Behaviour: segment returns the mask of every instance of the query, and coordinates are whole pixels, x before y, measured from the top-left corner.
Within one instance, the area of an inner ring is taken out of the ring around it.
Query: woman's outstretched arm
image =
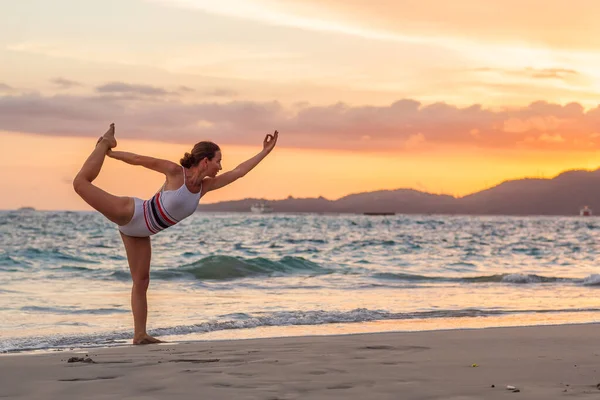
[[[181,167],[177,164],[171,161],[135,154],[130,152],[118,151],[112,151],[112,150],[107,153],[108,157],[119,160],[132,165],[137,165],[168,175],[181,173]]]
[[[242,163],[232,170],[224,173],[214,178],[204,178],[203,183],[204,193],[221,188],[244,176],[261,162],[274,148],[278,138],[278,131],[275,131],[273,135],[267,134],[263,142],[263,150],[258,154]]]

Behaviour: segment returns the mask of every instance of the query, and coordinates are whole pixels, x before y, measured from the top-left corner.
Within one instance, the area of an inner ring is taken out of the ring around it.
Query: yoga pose
[[[75,191],[92,207],[118,226],[124,245],[133,282],[131,297],[131,304],[134,321],[133,344],[147,344],[161,342],[146,333],[147,309],[147,295],[151,255],[150,236],[177,223],[194,213],[201,197],[208,192],[221,188],[244,176],[257,165],[273,150],[278,138],[278,131],[265,136],[262,151],[230,171],[216,176],[221,169],[221,152],[219,147],[211,142],[203,141],[196,144],[190,153],[185,153],[179,165],[173,162],[121,151],[112,151],[117,146],[114,123],[98,141],[94,149],[73,181]],[[99,188],[92,183],[99,174],[106,156],[134,165],[139,165],[164,174],[166,179],[162,189],[150,199],[145,201],[134,197],[121,197],[113,195]]]

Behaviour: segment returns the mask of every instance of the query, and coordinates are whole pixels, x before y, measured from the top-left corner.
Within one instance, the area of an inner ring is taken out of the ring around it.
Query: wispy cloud
[[[571,69],[557,68],[548,68],[546,69],[541,69],[537,70],[535,69],[531,69],[527,72],[531,72],[531,76],[535,78],[554,78],[563,79],[581,75],[576,71]]]
[[[15,89],[5,83],[1,83],[0,81],[0,92],[10,92],[14,90]]]
[[[345,31],[364,32],[375,32],[391,37],[407,37],[427,39],[436,38],[447,38],[448,42],[462,40],[473,42],[501,43],[526,47],[534,46],[540,49],[561,48],[566,50],[583,49],[595,51],[600,43],[600,31],[595,16],[600,9],[600,4],[587,0],[557,0],[550,2],[543,0],[528,0],[526,7],[521,0],[486,1],[472,0],[439,1],[383,0],[366,3],[361,1],[331,0],[325,2],[318,0],[246,0],[247,8],[251,7],[255,14],[264,16],[268,14],[264,9],[292,18],[302,20],[323,19],[335,26],[343,26]],[[177,3],[184,3],[208,8],[209,0],[178,0]],[[530,18],[534,12],[537,18]]]
[[[100,93],[117,94],[142,95],[143,96],[163,96],[177,94],[174,92],[170,92],[162,88],[149,85],[135,84],[131,84],[120,82],[112,82],[96,87],[96,92]]]
[[[58,86],[59,88],[64,89],[69,89],[69,88],[82,86],[82,84],[78,82],[59,77],[51,80],[51,82]]]
[[[237,92],[231,89],[220,88],[216,88],[216,89],[205,91],[204,94],[208,96],[217,97],[227,97],[229,98],[238,96]]]
[[[534,68],[530,67],[516,69],[502,68],[482,67],[472,69],[469,71],[484,73],[490,73],[513,77],[540,79],[548,79],[571,80],[577,78],[582,78],[582,74],[574,69],[560,68]]]
[[[379,29],[375,26],[371,27],[362,26],[343,19],[335,18],[336,12],[324,12],[330,7],[322,7],[314,3],[304,7],[295,4],[289,7],[274,1],[238,0],[222,0],[218,2],[207,0],[145,0],[152,2],[177,7],[185,7],[213,14],[239,19],[250,20],[270,25],[287,27],[310,31],[326,32],[377,40],[421,44],[443,44],[449,47],[464,47],[466,41],[453,39],[445,35],[436,36],[432,35],[408,34],[398,31]],[[297,11],[302,8],[302,12]]]

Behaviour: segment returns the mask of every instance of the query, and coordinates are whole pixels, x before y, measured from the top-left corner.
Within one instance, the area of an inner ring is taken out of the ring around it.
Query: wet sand
[[[83,352],[59,351],[43,354],[16,354],[0,356],[0,398],[27,399],[239,399],[515,399],[600,398],[600,346],[600,325],[589,324],[399,333],[390,333],[216,341],[91,349]],[[80,360],[68,362],[73,356]],[[519,391],[506,389],[510,385]]]

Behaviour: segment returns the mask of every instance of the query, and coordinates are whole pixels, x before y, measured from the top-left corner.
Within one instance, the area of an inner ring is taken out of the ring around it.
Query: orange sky
[[[569,168],[597,169],[596,149],[600,143],[600,53],[600,28],[593,17],[600,12],[600,3],[589,0],[552,1],[398,0],[335,0],[324,2],[313,0],[92,0],[84,2],[73,0],[33,0],[0,4],[0,160],[1,210],[30,205],[40,209],[89,209],[72,191],[71,181],[99,134],[115,121],[121,149],[176,160],[198,140],[213,140],[223,147],[225,170],[258,152],[265,134],[277,129],[282,133],[277,150],[245,179],[206,197],[207,202],[249,197],[268,198],[324,196],[333,199],[352,193],[382,189],[407,188],[461,196],[511,179],[534,176],[551,177]],[[113,193],[147,198],[161,185],[161,176],[109,159],[97,183]]]
[[[526,151],[486,151],[452,149],[429,151],[421,154],[367,153],[344,151],[295,149],[282,146],[246,177],[226,188],[209,194],[203,199],[204,203],[248,197],[278,199],[291,195],[295,197],[312,197],[323,196],[330,199],[336,199],[347,194],[381,189],[412,188],[429,192],[462,195],[494,185],[506,178],[528,176],[551,177],[563,170],[571,168],[598,168],[597,156],[592,152],[556,152],[551,159],[546,152]],[[38,209],[85,210],[90,209],[72,190],[72,179],[96,142],[87,138],[48,137],[2,132],[2,139],[8,146],[0,146],[0,181],[6,189],[3,194],[3,209],[13,209],[24,206],[32,206]],[[154,172],[127,165],[108,158],[96,183],[103,188],[117,195],[131,195],[143,198],[150,196],[162,185],[162,176]],[[186,146],[136,140],[121,140],[118,146],[124,150],[133,150],[148,155],[178,160],[185,151],[189,151]],[[232,168],[255,153],[259,146],[227,146],[223,148],[223,169]],[[281,135],[280,141],[285,144],[285,135]]]

